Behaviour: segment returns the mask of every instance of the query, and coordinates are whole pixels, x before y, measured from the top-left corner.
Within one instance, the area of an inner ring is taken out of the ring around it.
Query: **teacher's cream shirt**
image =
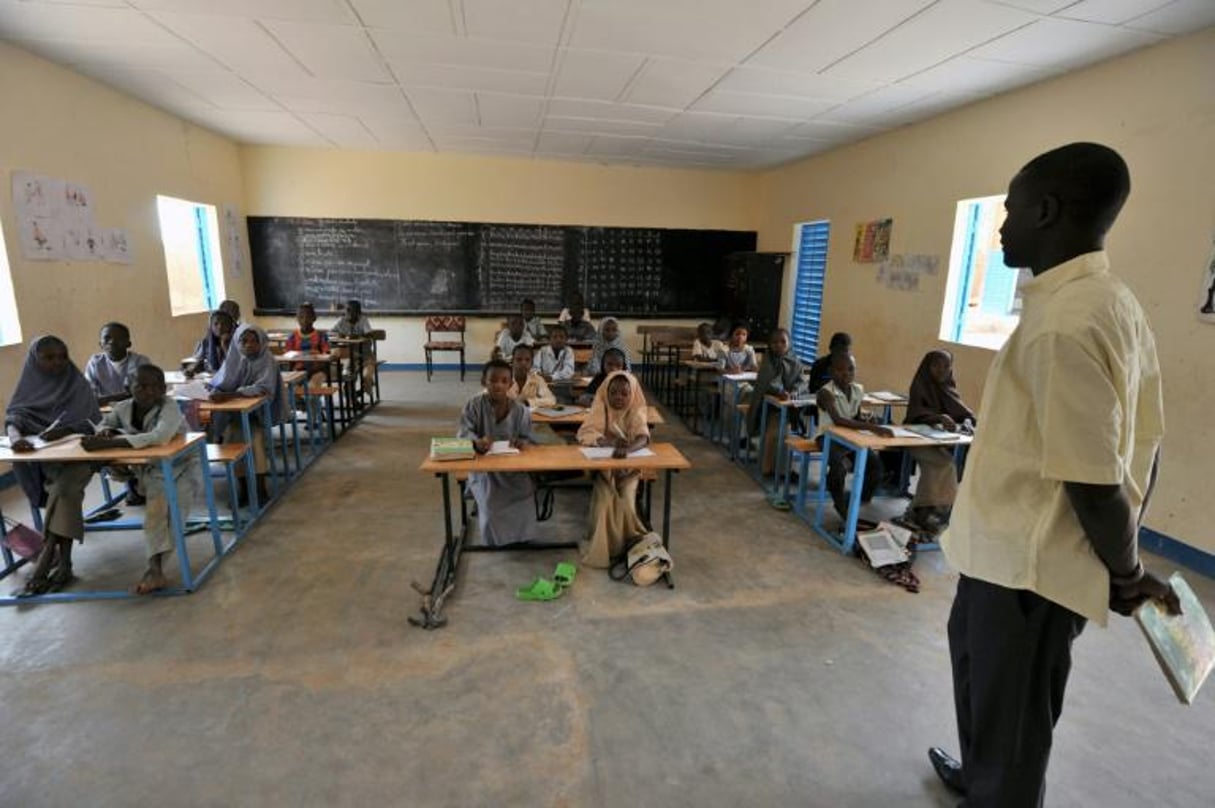
[[[1153,335],[1138,301],[1121,281],[1111,275],[1104,251],[1081,255],[1046,271],[1022,285],[1023,309],[1018,326],[991,365],[979,413],[979,425],[942,547],[948,559],[962,574],[1009,588],[1030,590],[1104,626],[1107,619],[1109,576],[1068,502],[1063,481],[1099,484],[1124,484],[1135,510],[1141,506],[1155,453],[1164,430],[1160,373]]]

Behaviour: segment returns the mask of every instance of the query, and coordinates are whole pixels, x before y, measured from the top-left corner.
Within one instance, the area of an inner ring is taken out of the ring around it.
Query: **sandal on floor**
[[[92,524],[113,521],[121,517],[122,513],[120,509],[116,508],[111,508],[89,516],[84,520],[86,524]]]
[[[50,591],[51,583],[49,579],[45,577],[32,578],[27,581],[24,587],[14,593],[14,596],[18,598],[28,598],[44,594]]]
[[[516,591],[516,597],[523,601],[550,601],[560,597],[564,590],[559,586],[544,578],[538,578],[527,587],[521,588]]]
[[[768,504],[773,508],[779,511],[789,511],[792,507],[788,500],[787,500],[782,497],[770,497],[768,500]]]
[[[562,588],[567,588],[572,586],[577,572],[577,568],[575,564],[568,562],[561,562],[557,564],[553,574],[553,579],[556,585]]]

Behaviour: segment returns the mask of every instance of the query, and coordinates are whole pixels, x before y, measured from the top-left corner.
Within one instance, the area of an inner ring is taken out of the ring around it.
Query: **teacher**
[[[1061,714],[1072,643],[1090,619],[1105,626],[1109,607],[1125,615],[1149,597],[1163,599],[1175,613],[1179,606],[1171,587],[1144,569],[1138,557],[1137,531],[1154,483],[1163,423],[1161,380],[1153,335],[1139,301],[1111,271],[1103,243],[1130,191],[1129,171],[1123,159],[1107,146],[1075,142],[1034,158],[1012,178],[1005,202],[1007,217],[1000,231],[1006,266],[1030,269],[1034,277],[1022,285],[1023,309],[1019,324],[991,365],[979,413],[982,417],[949,527],[941,542],[947,558],[961,573],[948,625],[961,763],[937,747],[928,751],[933,766],[947,786],[966,795],[965,806],[1041,806],[1054,725]]]

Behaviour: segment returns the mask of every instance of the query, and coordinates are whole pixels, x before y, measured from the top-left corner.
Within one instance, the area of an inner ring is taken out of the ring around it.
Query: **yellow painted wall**
[[[1120,151],[1131,168],[1133,192],[1107,243],[1115,269],[1134,290],[1152,319],[1163,369],[1168,423],[1160,488],[1147,521],[1151,528],[1215,552],[1215,532],[1207,515],[1215,453],[1215,428],[1210,427],[1215,398],[1215,327],[1198,323],[1194,313],[1201,273],[1215,234],[1215,28],[1002,96],[764,174],[760,250],[790,249],[794,223],[826,218],[832,222],[823,314],[824,337],[839,329],[855,335],[859,379],[871,388],[905,389],[922,354],[940,344],[937,339],[956,203],[959,199],[1003,193],[1011,176],[1032,156],[1077,139],[1102,142]],[[895,292],[875,283],[875,266],[851,262],[854,224],[886,216],[894,219],[891,253],[928,253],[942,256],[942,272],[921,278],[918,292]],[[977,403],[993,352],[950,345],[955,350],[960,384],[967,400]],[[792,273],[787,273],[784,311],[789,311]]]
[[[758,227],[759,175],[752,173],[671,169],[459,155],[338,151],[300,148],[247,146],[240,149],[249,215],[373,218],[750,230]],[[425,336],[420,317],[398,317],[373,319],[375,326],[387,328],[389,340],[381,348],[381,357],[392,362],[422,362]],[[470,318],[468,339],[472,361],[485,360],[502,318]],[[641,348],[635,322],[623,322],[623,332],[633,347]],[[292,321],[284,318],[258,318],[266,326],[286,326]],[[687,320],[645,321],[684,324]],[[443,355],[438,361],[454,361],[454,355]]]
[[[62,337],[80,367],[97,349],[98,329],[107,320],[120,320],[131,326],[136,350],[169,367],[176,367],[206,328],[206,315],[171,317],[164,258],[158,232],[156,195],[164,194],[217,205],[244,201],[237,150],[233,143],[71,71],[0,42],[0,183],[0,223],[3,227],[24,338],[51,332]],[[93,191],[96,224],[128,230],[135,260],[132,266],[92,262],[41,262],[22,259],[10,186],[10,171],[28,170],[84,184]],[[0,348],[0,402],[6,400],[17,379],[27,349],[20,345]],[[242,277],[225,276],[229,296],[252,301],[251,279],[247,269]]]

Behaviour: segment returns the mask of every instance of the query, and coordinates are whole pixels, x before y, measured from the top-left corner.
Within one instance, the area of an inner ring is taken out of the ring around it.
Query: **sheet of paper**
[[[743,372],[745,373],[729,374],[723,374],[724,378],[734,381],[756,381],[758,374],[757,372]]]
[[[172,393],[173,397],[179,399],[210,400],[210,390],[203,381],[197,379],[173,387]]]
[[[888,391],[877,391],[868,393],[871,398],[886,402],[898,402],[903,401],[905,397],[896,393]]]
[[[585,408],[577,406],[568,405],[563,406],[559,409],[554,407],[541,407],[532,409],[534,413],[555,418],[575,415],[583,412]]]
[[[515,455],[520,453],[520,450],[511,446],[510,440],[500,440],[493,442],[487,454],[491,456],[498,455]]]
[[[895,426],[887,426],[894,438],[902,438],[925,439],[927,437],[907,428]]]
[[[71,434],[66,436],[52,441],[48,441],[38,436],[28,436],[27,439],[33,446],[35,450],[57,445],[78,442],[82,436],[78,434]],[[11,448],[11,442],[7,436],[0,439],[0,448]]]
[[[584,447],[579,451],[588,459],[612,459],[612,455],[615,450],[611,447]],[[654,452],[646,446],[641,449],[628,453],[627,458],[637,458],[654,456]]]

